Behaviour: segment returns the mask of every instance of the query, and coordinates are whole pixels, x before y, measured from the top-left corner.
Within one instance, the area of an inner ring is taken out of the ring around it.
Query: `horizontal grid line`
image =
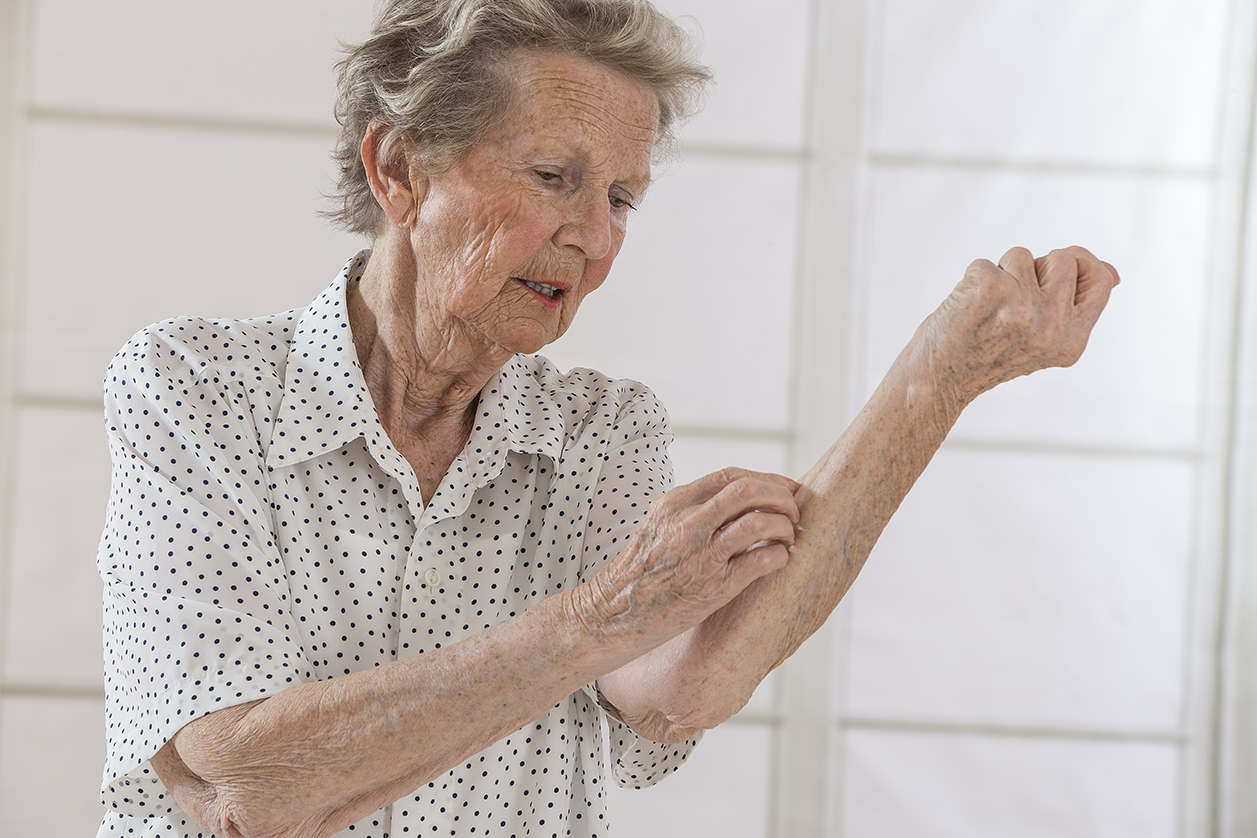
[[[680,146],[681,155],[686,158],[734,158],[768,160],[783,162],[804,162],[811,156],[808,150],[802,147],[780,146],[768,146],[708,143],[701,142],[693,143],[682,142]]]
[[[97,687],[13,682],[0,684],[0,698],[60,698],[102,700],[106,698],[104,687]]]
[[[1194,449],[1172,448],[1165,449],[1004,440],[986,440],[969,437],[948,438],[941,447],[946,450],[978,451],[1043,455],[1055,455],[1191,462],[1198,462],[1203,455]],[[679,438],[790,444],[795,441],[796,433],[787,429],[755,428],[734,428],[692,425],[677,425],[672,429]],[[99,397],[20,392],[14,395],[13,402],[16,407],[98,412],[103,408]]]
[[[776,727],[782,724],[783,720],[779,714],[761,711],[743,711],[729,718],[722,725],[766,727]]]
[[[34,122],[42,122],[181,130],[260,134],[303,137],[334,138],[339,134],[339,127],[333,124],[270,121],[257,119],[189,115],[79,109],[31,105],[26,110],[27,117]]]
[[[1173,178],[1206,179],[1215,177],[1219,172],[1215,167],[1166,166],[1150,164],[1094,163],[1078,161],[1022,160],[1000,158],[920,155],[879,152],[870,152],[868,159],[873,166],[887,168],[922,168],[1019,171],[1024,172],[1062,174],[1119,175]]]
[[[793,432],[787,429],[753,428],[725,428],[714,426],[693,426],[682,425],[673,427],[674,435],[692,438],[700,438],[734,440],[751,441],[763,441],[789,443],[793,441],[795,436]]]
[[[1068,455],[1090,457],[1167,460],[1173,461],[1196,462],[1202,459],[1202,453],[1194,449],[1171,447],[1161,449],[1149,447],[1027,441],[984,439],[962,436],[947,439],[941,447],[945,449],[1052,455]]]
[[[1064,728],[991,724],[918,721],[869,717],[850,716],[834,719],[834,725],[849,730],[958,736],[979,736],[1003,738],[1021,738],[1166,744],[1179,746],[1187,744],[1189,738],[1182,733],[1163,731],[1126,731],[1106,729]]]
[[[99,413],[103,410],[103,397],[95,397],[17,392],[12,399],[15,407],[24,408],[55,409],[63,410],[88,411]]]
[[[1147,447],[988,439],[961,436],[947,439],[943,444],[943,449],[1055,455],[1194,462],[1201,460],[1202,454],[1195,449],[1172,447],[1162,449]],[[751,428],[734,428],[692,425],[677,425],[672,428],[676,436],[694,439],[715,439],[735,441],[753,441],[791,443],[796,440],[796,432],[787,429]]]
[[[26,115],[31,121],[184,130],[191,130],[327,138],[334,139],[339,133],[339,126],[331,123],[293,122],[222,116],[114,110],[95,110],[84,108],[31,105],[26,108]],[[681,155],[699,158],[733,158],[799,162],[809,159],[809,153],[804,147],[726,144],[698,142],[680,144]]]

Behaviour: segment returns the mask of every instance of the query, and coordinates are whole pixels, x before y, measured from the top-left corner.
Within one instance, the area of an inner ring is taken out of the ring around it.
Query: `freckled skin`
[[[391,223],[379,236],[357,294],[350,299],[350,320],[367,384],[391,440],[414,467],[425,496],[430,496],[466,439],[476,394],[514,352],[536,352],[566,331],[585,296],[602,285],[623,242],[630,213],[650,185],[650,163],[657,129],[658,105],[654,95],[629,78],[593,62],[567,55],[521,54],[512,69],[520,84],[517,101],[502,123],[448,171],[425,173],[413,160],[405,178],[382,176],[373,187]],[[519,280],[548,284],[560,289],[553,299],[544,298]],[[363,155],[374,153],[368,141]]]
[[[998,265],[975,261],[949,299],[923,324],[851,427],[801,481],[731,469],[705,477],[657,499],[628,545],[591,579],[473,637],[426,654],[328,681],[300,684],[260,701],[216,711],[187,725],[150,760],[159,777],[196,822],[226,836],[328,836],[411,791],[525,724],[594,679],[620,716],[638,733],[661,742],[678,741],[726,719],[743,705],[757,684],[822,624],[853,581],[879,534],[964,407],[985,390],[1011,377],[1076,361],[1117,280],[1116,271],[1079,247],[1035,259],[1021,248],[1009,251]],[[635,82],[577,56],[519,55],[522,100],[499,128],[446,173],[394,172],[374,154],[378,135],[368,131],[362,152],[375,195],[388,218],[349,310],[354,339],[372,398],[389,437],[414,467],[426,497],[467,439],[469,412],[481,387],[515,351],[535,351],[564,332],[585,295],[602,284],[623,240],[628,209],[647,188],[657,106]],[[518,280],[555,284],[563,293],[549,301]]]
[[[634,539],[599,580],[559,594],[477,635],[432,652],[330,680],[295,685],[263,700],[219,710],[187,724],[150,759],[156,773],[194,821],[224,836],[328,836],[408,793],[529,722],[574,691],[675,637],[726,603],[751,581],[783,563],[797,518],[788,480],[748,480],[742,471],[712,475],[658,505],[651,527]],[[623,240],[629,203],[639,200],[648,185],[658,104],[638,84],[574,56],[524,55],[516,65],[526,96],[495,133],[446,173],[400,172],[376,155],[377,129],[363,140],[363,157],[374,193],[387,218],[356,292],[347,299],[351,329],[371,397],[390,440],[413,466],[426,498],[467,439],[469,414],[480,388],[514,352],[536,349],[563,333],[585,295],[602,284]],[[521,283],[520,278],[561,288],[557,299],[545,298]]]
[[[564,73],[544,62],[525,62],[534,69],[521,84],[521,101],[502,126],[450,171],[428,176],[410,233],[425,316],[446,318],[431,325],[460,334],[472,351],[535,352],[558,337],[568,328],[583,298],[603,284],[624,239],[630,209],[625,202],[637,202],[650,182],[650,162],[657,121],[657,106],[651,94],[613,72],[591,64],[586,78]],[[556,306],[546,306],[513,277],[562,287]],[[424,178],[416,171],[411,182]]]

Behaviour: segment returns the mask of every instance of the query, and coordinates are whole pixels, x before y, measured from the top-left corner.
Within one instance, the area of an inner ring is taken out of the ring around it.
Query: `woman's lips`
[[[538,298],[548,304],[554,306],[558,305],[565,290],[560,287],[548,284],[531,281],[518,277],[511,277],[527,288]]]

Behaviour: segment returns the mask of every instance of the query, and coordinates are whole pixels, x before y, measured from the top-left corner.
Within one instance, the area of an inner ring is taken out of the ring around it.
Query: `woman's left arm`
[[[789,564],[749,585],[739,596],[693,629],[598,681],[603,694],[635,732],[658,741],[676,741],[718,724],[740,709],[763,678],[823,624],[856,578],[878,537],[963,410],[975,397],[1002,382],[1050,366],[1069,366],[1078,359],[1117,279],[1116,271],[1080,247],[1055,252],[1035,260],[1027,250],[1010,250],[997,266],[982,260],[973,263],[953,293],[920,327],[863,410],[835,444],[803,478],[795,496],[801,518]]]

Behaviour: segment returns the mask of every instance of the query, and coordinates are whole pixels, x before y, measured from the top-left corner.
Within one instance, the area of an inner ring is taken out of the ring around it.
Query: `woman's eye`
[[[537,177],[544,182],[552,182],[561,180],[561,175],[554,172],[538,170],[536,173]]]
[[[636,211],[637,207],[624,198],[612,194],[609,198],[612,207],[616,209],[628,208],[628,209]]]

